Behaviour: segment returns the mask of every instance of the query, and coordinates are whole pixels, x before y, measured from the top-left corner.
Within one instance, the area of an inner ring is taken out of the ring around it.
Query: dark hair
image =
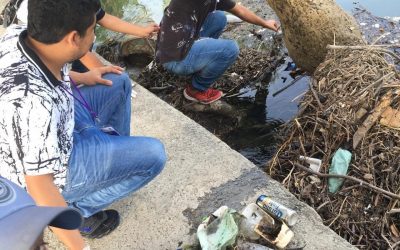
[[[87,29],[92,25],[95,20],[95,15],[101,6],[99,0],[28,0],[28,35],[40,42],[47,44],[51,44],[59,42],[71,31],[77,31],[80,36],[85,36]]]

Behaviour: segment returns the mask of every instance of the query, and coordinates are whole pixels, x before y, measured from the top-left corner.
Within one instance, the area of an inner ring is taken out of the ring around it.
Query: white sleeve
[[[17,19],[21,22],[25,24],[27,24],[28,20],[28,0],[24,0],[20,5],[17,11]]]
[[[23,103],[9,104],[7,112],[13,112],[7,116],[6,126],[7,136],[11,147],[11,151],[16,162],[22,165],[24,169],[24,174],[29,175],[41,175],[53,173],[61,167],[60,152],[58,146],[59,143],[57,133],[57,127],[55,121],[57,115],[48,102],[44,102],[41,98],[35,96],[34,98],[30,98]]]

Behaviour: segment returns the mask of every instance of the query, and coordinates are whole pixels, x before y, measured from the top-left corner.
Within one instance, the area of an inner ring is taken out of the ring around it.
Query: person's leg
[[[124,197],[137,190],[153,179],[162,169],[166,160],[164,146],[156,139],[144,137],[114,136],[103,133],[99,128],[107,121],[125,135],[129,135],[130,105],[130,82],[127,76],[110,75],[105,78],[113,80],[113,87],[101,85],[90,87],[83,87],[81,92],[92,107],[99,115],[103,122],[95,122],[88,110],[78,102],[75,102],[75,122],[73,146],[73,150],[70,156],[67,174],[67,182],[62,193],[69,206],[79,209],[85,218],[84,223],[80,230],[83,236],[93,238],[99,238],[113,231],[119,224],[119,216],[116,210],[101,210],[113,202]],[[117,121],[122,118],[122,122]]]
[[[85,129],[79,132],[74,131],[74,144],[72,153],[70,157],[67,176],[67,183],[62,193],[70,207],[74,207],[81,211],[84,217],[88,217],[103,209],[112,203],[134,192],[144,186],[160,173],[166,162],[166,157],[163,145],[159,140],[153,138],[145,137],[114,136],[108,135],[99,130],[97,127],[93,126]]]
[[[86,218],[115,201],[135,191],[153,179],[161,170],[165,163],[165,151],[161,142],[154,138],[129,136],[130,118],[130,104],[131,84],[127,75],[108,74],[102,77],[114,81],[112,86],[99,85],[82,87],[80,91],[93,110],[97,113],[101,121],[95,122],[86,108],[78,102],[75,102],[75,122],[73,148],[69,161],[66,185],[63,194],[69,204],[79,209]],[[108,124],[112,126],[123,135],[115,136],[106,134],[99,129]],[[79,92],[74,94],[79,96]]]
[[[196,90],[203,91],[207,90],[226,70],[236,59],[239,53],[239,47],[235,41],[224,39],[203,38],[195,41],[187,56],[181,61],[168,62],[162,65],[168,70],[179,75],[193,75],[192,80],[192,85]]]
[[[115,74],[108,74],[103,76],[103,78],[111,80],[114,84],[111,86],[99,85],[93,86],[86,86],[79,88],[86,101],[88,102],[93,111],[97,113],[100,121],[97,125],[101,127],[107,126],[111,126],[120,133],[119,134],[128,136],[130,133],[131,107],[131,93],[132,89],[131,82],[127,74],[123,74],[119,75]],[[86,118],[84,119],[89,113],[86,109],[82,109],[82,105],[78,103],[75,113],[76,119],[75,129],[79,131],[86,128]],[[74,90],[74,95],[79,96],[79,94]],[[85,123],[81,124],[83,119]]]
[[[208,15],[200,31],[200,37],[208,37],[217,39],[222,33],[225,28],[227,23],[227,19],[223,11],[214,11]]]

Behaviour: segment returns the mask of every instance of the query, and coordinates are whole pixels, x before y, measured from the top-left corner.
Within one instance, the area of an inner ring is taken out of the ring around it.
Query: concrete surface
[[[168,155],[168,162],[163,172],[152,182],[147,186],[133,195],[113,205],[113,207],[121,212],[122,222],[119,228],[108,236],[101,239],[88,241],[92,249],[175,249],[179,246],[195,242],[195,231],[202,218],[222,205],[227,205],[238,210],[242,209],[244,205],[253,202],[261,194],[269,195],[283,204],[299,212],[299,222],[292,228],[296,236],[292,246],[307,249],[354,249],[351,245],[323,224],[318,214],[307,205],[299,201],[278,183],[269,177],[248,160],[228,146],[195,122],[161,100],[141,86],[135,86],[139,96],[133,100],[132,109],[132,130],[134,135],[142,135],[160,138],[165,144]],[[49,242],[52,249],[59,249],[63,248],[51,234],[47,234],[46,238]],[[0,7],[2,10],[6,1],[0,0]]]
[[[278,183],[270,178],[253,164],[205,129],[170,106],[142,87],[137,85],[138,98],[133,99],[132,130],[134,135],[140,135],[153,136],[161,139],[165,144],[168,154],[168,162],[163,172],[150,184],[129,198],[123,200],[113,206],[121,212],[123,221],[119,229],[104,239],[88,241],[93,249],[176,249],[182,241],[184,244],[193,242],[195,238],[193,234],[202,218],[222,205],[227,205],[238,210],[242,209],[244,205],[255,201],[259,194],[269,195],[278,201],[297,211],[300,217],[298,223],[292,228],[296,235],[295,246],[307,249],[352,249],[351,245],[337,235],[327,227],[323,225],[318,214],[307,205],[299,201]]]

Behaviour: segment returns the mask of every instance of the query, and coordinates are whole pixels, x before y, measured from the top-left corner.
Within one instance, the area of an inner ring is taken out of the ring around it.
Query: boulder
[[[284,41],[290,56],[298,66],[312,74],[316,68],[324,59],[327,51],[326,47],[328,44],[347,45],[361,45],[365,43],[358,25],[354,18],[348,14],[336,4],[335,0],[267,0],[268,3],[276,13],[280,20],[284,36]]]

